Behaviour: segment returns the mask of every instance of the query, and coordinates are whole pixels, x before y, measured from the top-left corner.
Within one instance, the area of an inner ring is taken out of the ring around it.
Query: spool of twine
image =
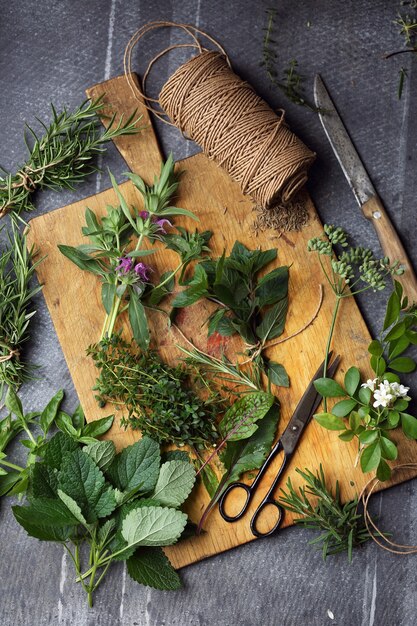
[[[160,119],[167,121],[155,105],[159,104],[171,123],[199,145],[207,156],[221,165],[240,186],[243,193],[249,194],[260,207],[267,208],[288,203],[307,180],[307,171],[316,157],[289,128],[285,122],[285,112],[281,110],[277,113],[258,95],[252,87],[233,72],[229,60],[222,47],[213,39],[193,26],[168,22],[149,23],[134,34],[125,50],[125,69],[126,77],[133,91],[149,109],[156,113]],[[169,26],[179,27],[192,37],[193,43],[172,45],[160,53],[151,61],[144,75],[142,90],[138,88],[131,76],[131,58],[133,49],[144,34],[150,30]],[[163,86],[158,99],[151,99],[145,95],[145,84],[150,70],[156,61],[175,47],[190,47],[198,49],[198,54],[179,67]],[[196,32],[216,45],[217,50],[204,49],[197,39]]]

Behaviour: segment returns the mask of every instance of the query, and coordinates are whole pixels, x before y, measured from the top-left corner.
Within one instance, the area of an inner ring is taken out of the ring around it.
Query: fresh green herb
[[[20,356],[22,346],[28,339],[28,327],[35,312],[31,306],[31,301],[42,287],[38,285],[32,286],[32,279],[36,268],[42,259],[33,264],[34,249],[27,249],[26,236],[20,234],[15,223],[11,221],[11,232],[9,232],[9,245],[1,252],[0,265],[0,403],[7,386],[17,389],[24,382],[31,378],[31,369]]]
[[[281,78],[279,78],[275,65],[277,61],[278,56],[274,48],[277,42],[274,40],[275,20],[277,13],[276,9],[268,9],[267,14],[267,25],[264,30],[265,34],[263,39],[262,58],[261,66],[263,66],[272,85],[280,89],[287,98],[294,103],[308,108],[313,111],[317,111],[317,108],[309,102],[304,93],[304,79],[298,72],[298,62],[294,59],[290,61],[288,67],[284,70]]]
[[[31,197],[35,190],[48,188],[56,190],[71,189],[85,178],[97,170],[92,158],[105,151],[104,144],[119,136],[133,134],[139,130],[135,125],[140,118],[134,120],[135,112],[125,121],[121,118],[116,125],[114,114],[105,132],[101,135],[100,124],[96,115],[102,111],[104,104],[101,98],[93,101],[88,100],[72,113],[65,109],[59,114],[51,104],[53,118],[50,124],[40,123],[45,132],[40,138],[31,127],[27,126],[30,137],[34,140],[32,145],[26,140],[29,156],[25,164],[14,174],[8,174],[4,177],[0,177],[0,218],[10,212],[19,215],[24,211],[31,211],[35,209]]]
[[[227,486],[241,477],[246,472],[259,469],[265,460],[271,448],[275,437],[279,415],[279,405],[265,398],[263,415],[256,423],[256,429],[245,431],[254,433],[247,437],[241,437],[237,440],[230,436],[234,432],[231,428],[226,436],[227,444],[225,448],[221,443],[216,450],[220,452],[220,457],[224,470],[220,481],[211,485],[210,495],[211,499],[200,520],[197,530],[197,534],[200,532],[209,514],[219,500]],[[245,404],[239,407],[239,411],[233,410],[234,415],[238,414],[237,423],[240,430],[240,424],[251,423],[256,414],[252,406],[247,407]],[[247,399],[258,394],[250,394]],[[228,419],[225,415],[224,419]]]
[[[30,480],[30,498],[27,506],[13,506],[13,512],[16,519],[29,535],[43,541],[58,542],[66,548],[74,564],[77,580],[87,594],[89,606],[93,605],[93,595],[113,561],[126,561],[128,574],[137,582],[160,589],[178,589],[181,585],[179,577],[162,551],[162,547],[176,543],[183,533],[187,523],[187,516],[178,509],[190,494],[195,481],[195,471],[190,463],[176,460],[161,464],[159,445],[146,436],[117,455],[112,442],[99,442],[94,454],[88,449],[62,433],[60,439],[57,434],[46,445],[43,462],[35,463]],[[89,550],[88,566],[83,572],[82,557],[84,546]]]
[[[190,386],[190,371],[182,366],[171,367],[165,364],[152,351],[139,355],[134,353],[129,345],[115,334],[111,339],[105,339],[89,350],[100,373],[95,386],[96,398],[101,405],[110,402],[127,410],[129,414],[122,420],[123,424],[150,436],[156,441],[180,445],[203,446],[212,445],[218,437],[215,421],[217,413],[221,411],[223,403],[216,394],[203,401]]]
[[[377,377],[361,384],[360,371],[355,367],[350,367],[346,373],[343,386],[329,378],[322,378],[315,382],[316,389],[325,397],[333,397],[342,398],[333,406],[332,411],[319,414],[314,417],[318,423],[329,430],[342,431],[338,438],[344,441],[350,441],[356,438],[358,442],[358,456],[363,473],[376,470],[377,478],[382,481],[390,479],[391,470],[387,462],[397,459],[398,453],[397,445],[391,438],[390,431],[400,426],[407,438],[417,440],[417,419],[407,412],[410,399],[408,395],[409,388],[402,385],[398,373],[408,373],[415,370],[417,364],[412,357],[403,355],[410,346],[417,344],[417,310],[415,305],[409,307],[407,298],[403,297],[402,287],[396,280],[395,287],[388,301],[383,329],[379,338],[371,342],[368,348],[371,367]]]
[[[407,14],[405,15],[399,14],[393,23],[399,28],[399,33],[403,38],[405,48],[390,53],[385,55],[385,59],[391,58],[400,54],[415,53],[417,52],[417,19]],[[405,81],[408,76],[408,70],[402,66],[399,71],[398,98],[401,99],[402,97]],[[416,8],[415,3],[411,3],[411,8]]]
[[[102,300],[106,315],[100,339],[113,336],[119,313],[127,310],[132,331],[135,340],[144,352],[148,349],[150,341],[149,329],[144,303],[154,307],[172,290],[175,274],[183,272],[192,260],[199,259],[206,250],[211,233],[189,235],[184,229],[180,229],[177,235],[166,235],[166,228],[174,226],[168,218],[179,215],[185,215],[197,219],[190,211],[169,205],[170,201],[179,186],[175,175],[173,159],[171,155],[161,167],[161,173],[152,186],[148,186],[137,174],[127,174],[143,197],[144,209],[140,210],[134,206],[132,213],[111,174],[112,183],[120,203],[118,207],[107,207],[107,215],[99,220],[91,209],[86,209],[86,225],[82,230],[84,236],[88,237],[91,243],[74,247],[63,245],[59,246],[60,251],[81,269],[92,273],[99,277],[102,283]],[[152,254],[155,250],[143,249],[142,245],[146,239],[151,245],[157,241],[165,241],[165,236],[169,247],[179,252],[181,260],[176,269],[163,275],[158,285],[152,285],[150,279],[153,269],[139,259]],[[137,238],[133,244],[132,236]]]
[[[308,250],[316,252],[324,275],[335,297],[335,303],[325,351],[324,372],[323,376],[326,377],[329,353],[337,316],[341,302],[344,299],[366,291],[370,289],[376,291],[385,289],[385,277],[392,275],[399,275],[403,273],[397,261],[391,264],[388,258],[376,259],[371,250],[361,247],[353,247],[349,246],[346,233],[342,228],[331,225],[324,225],[324,231],[322,235],[308,241]],[[340,246],[343,250],[338,259],[335,258],[335,246]],[[324,410],[327,411],[327,400],[324,396]]]
[[[93,448],[97,443],[97,437],[105,433],[111,426],[113,422],[113,416],[105,418],[86,424],[84,415],[80,406],[71,417],[59,409],[65,393],[61,390],[50,400],[42,412],[24,413],[22,405],[18,396],[13,390],[9,388],[5,401],[5,405],[9,412],[7,416],[0,421],[0,496],[7,495],[23,494],[26,490],[36,462],[39,457],[44,457],[51,453],[54,448],[48,446],[48,435],[53,425],[63,431],[54,438],[64,437],[63,432],[73,440],[72,447],[76,446],[76,442],[87,444]],[[27,438],[20,442],[30,450],[24,467],[17,465],[5,455],[6,446],[21,432],[26,432]]]
[[[303,525],[307,528],[320,531],[320,535],[309,543],[320,548],[324,561],[328,555],[346,552],[351,563],[353,548],[359,546],[371,538],[366,528],[363,516],[358,513],[358,502],[357,498],[342,505],[340,498],[339,484],[337,480],[334,495],[331,489],[327,487],[324,473],[321,464],[320,469],[316,474],[307,469],[303,471],[296,467],[296,471],[306,481],[306,485],[297,490],[293,487],[290,477],[286,483],[287,491],[281,489],[282,495],[279,501],[285,509],[300,516],[295,522]]]
[[[208,318],[208,336],[216,332],[224,336],[238,334],[247,345],[249,359],[263,371],[267,371],[267,362],[263,359],[262,352],[267,342],[277,338],[283,333],[288,306],[288,266],[278,267],[259,278],[257,274],[276,258],[278,252],[274,249],[264,251],[258,250],[250,250],[240,243],[235,241],[230,257],[224,255],[216,260],[205,260],[196,265],[193,276],[186,284],[186,289],[177,295],[172,306],[180,308],[190,306],[202,298],[207,298],[220,306]]]

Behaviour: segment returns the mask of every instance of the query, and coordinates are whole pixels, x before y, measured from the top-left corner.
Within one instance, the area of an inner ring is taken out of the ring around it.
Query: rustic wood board
[[[290,265],[290,305],[284,337],[293,334],[311,319],[317,307],[323,279],[316,255],[306,252],[307,241],[321,232],[322,228],[313,204],[306,193],[305,202],[310,220],[304,230],[283,235],[271,230],[255,236],[252,228],[254,220],[252,201],[241,193],[238,186],[213,162],[200,154],[177,163],[177,169],[182,175],[177,205],[194,211],[200,218],[200,228],[213,230],[211,245],[215,255],[220,255],[225,247],[229,253],[236,238],[250,248],[259,246],[263,249],[278,247],[277,265]],[[77,391],[88,420],[97,419],[109,413],[109,407],[98,409],[92,391],[97,371],[84,350],[99,337],[103,319],[99,283],[94,276],[81,271],[57,251],[57,244],[77,245],[82,242],[81,229],[86,206],[102,216],[107,204],[117,205],[115,193],[109,190],[31,220],[28,239],[48,258],[39,266],[38,277],[44,285],[43,292]],[[324,284],[324,299],[318,316],[308,328],[287,342],[270,349],[268,356],[284,364],[291,378],[290,389],[276,389],[282,406],[279,433],[283,430],[310,379],[322,360],[333,306],[332,295]],[[356,446],[339,441],[336,433],[326,431],[313,422],[308,427],[283,481],[290,475],[296,486],[299,482],[295,467],[317,469],[321,463],[330,481],[339,480],[343,499],[352,498],[370,478],[355,467]],[[91,98],[103,94],[110,110],[129,115],[137,107],[147,128],[140,135],[120,138],[115,142],[130,168],[150,182],[158,170],[161,156],[147,111],[134,99],[122,76],[87,90]],[[173,563],[180,567],[255,539],[248,528],[251,511],[239,523],[225,523],[215,509],[206,523],[206,533],[166,549]],[[343,302],[333,344],[342,356],[338,377],[342,379],[345,369],[356,363],[365,375],[369,374],[367,348],[370,338],[369,333],[354,300],[350,299]],[[199,347],[218,355],[223,348],[230,356],[242,347],[233,340],[221,345],[217,341],[207,343],[205,321],[209,310],[207,304],[198,304],[182,311],[177,322],[185,335]],[[175,331],[168,329],[163,315],[151,315],[152,335],[158,338],[158,350],[167,361],[174,362],[180,354],[174,343],[182,341]],[[204,488],[196,486],[187,509],[194,522],[198,520],[208,500]],[[138,434],[121,429],[117,418],[109,435],[119,449],[134,442]],[[176,255],[170,251],[158,252],[151,258],[157,274],[176,265]],[[401,438],[401,462],[415,460],[415,443]],[[264,495],[276,471],[276,463],[270,469],[254,500],[252,511]],[[120,186],[130,204],[140,204],[139,194],[128,181]],[[175,222],[194,229],[195,221],[182,219]],[[284,527],[294,522],[288,513],[284,521]],[[395,482],[412,477],[401,472]]]

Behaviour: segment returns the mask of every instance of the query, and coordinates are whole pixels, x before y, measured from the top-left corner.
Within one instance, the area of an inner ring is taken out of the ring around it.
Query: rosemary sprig
[[[295,522],[304,525],[306,528],[323,531],[318,537],[309,542],[310,546],[320,544],[324,561],[328,555],[347,551],[349,563],[351,562],[353,549],[371,538],[366,528],[363,517],[358,511],[358,498],[341,505],[339,484],[336,480],[335,494],[327,487],[322,465],[315,475],[309,469],[301,470],[296,467],[296,471],[306,481],[306,485],[295,490],[289,477],[286,484],[287,491],[281,489],[282,495],[279,501],[285,509],[300,516]],[[310,495],[314,500],[310,500]]]
[[[55,190],[70,189],[98,169],[92,158],[105,151],[104,144],[119,136],[133,134],[141,130],[135,126],[140,118],[135,119],[136,111],[124,121],[122,115],[116,124],[116,115],[112,116],[107,129],[101,134],[100,123],[96,115],[102,111],[104,104],[101,97],[93,101],[87,100],[71,113],[65,109],[59,114],[51,103],[52,120],[49,125],[38,119],[45,132],[40,136],[28,125],[29,136],[24,138],[29,152],[28,160],[14,174],[5,172],[6,176],[0,176],[0,218],[11,212],[17,215],[24,211],[33,211],[34,207],[31,197],[34,190],[49,188]],[[30,136],[33,140],[32,146],[29,141]]]
[[[31,300],[41,289],[41,285],[31,286],[31,280],[37,266],[43,259],[39,259],[33,264],[34,249],[27,250],[26,236],[20,234],[18,229],[12,220],[9,235],[9,245],[1,252],[0,261],[0,397],[2,399],[6,385],[16,389],[24,382],[31,378],[30,368],[20,357],[21,345],[28,340],[28,327],[35,312],[31,307]]]
[[[318,108],[309,102],[305,95],[303,83],[304,79],[298,72],[298,62],[294,59],[290,61],[288,66],[283,72],[280,79],[275,66],[278,56],[273,47],[277,44],[274,38],[275,18],[277,13],[276,9],[268,9],[267,14],[267,25],[264,31],[265,33],[263,41],[261,66],[263,66],[272,85],[281,90],[287,98],[295,104],[307,107],[311,110],[317,112]]]

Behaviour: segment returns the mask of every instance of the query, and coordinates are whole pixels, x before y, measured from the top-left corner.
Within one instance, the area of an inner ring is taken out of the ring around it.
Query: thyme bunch
[[[155,353],[150,351],[140,355],[134,353],[129,345],[118,335],[113,335],[111,339],[103,339],[99,344],[90,347],[89,352],[100,372],[95,387],[97,401],[103,406],[108,402],[125,407],[129,414],[122,421],[122,425],[137,429],[160,443],[174,443],[181,446],[185,444],[200,447],[214,444],[218,436],[215,421],[220,400],[217,394],[211,395],[205,400],[201,399],[190,386],[190,370],[180,365],[171,367],[162,362]]]
[[[125,121],[122,115],[117,123],[115,113],[111,118],[107,129],[101,134],[101,125],[96,115],[102,112],[104,105],[101,97],[95,100],[87,100],[74,111],[70,112],[65,109],[59,114],[51,103],[52,121],[48,124],[38,120],[44,130],[44,134],[40,136],[27,124],[28,136],[24,137],[29,154],[27,160],[14,174],[5,172],[5,176],[0,176],[0,218],[11,212],[19,215],[25,211],[31,211],[35,209],[31,196],[36,190],[48,188],[53,190],[72,189],[80,182],[98,169],[93,160],[95,156],[105,151],[104,144],[121,135],[129,135],[138,132],[136,124],[140,118],[135,119],[136,111]]]
[[[33,263],[34,249],[28,250],[25,235],[20,234],[18,228],[12,220],[11,229],[8,234],[9,242],[1,252],[0,263],[0,401],[4,394],[5,387],[9,386],[16,390],[22,383],[30,379],[30,367],[22,360],[20,355],[22,346],[28,339],[28,328],[31,320],[35,313],[31,305],[32,298],[43,288],[38,285],[32,285],[32,278],[36,268],[42,259]]]
[[[358,513],[358,498],[341,505],[339,484],[336,480],[335,493],[327,485],[322,465],[315,474],[306,468],[304,472],[296,467],[296,471],[307,483],[297,491],[293,486],[290,477],[286,484],[287,491],[281,489],[282,495],[279,501],[285,509],[300,516],[295,522],[313,530],[321,531],[320,535],[308,543],[320,547],[324,561],[327,556],[343,552],[347,552],[349,562],[351,562],[353,548],[359,546],[371,538],[366,528],[362,513]]]

